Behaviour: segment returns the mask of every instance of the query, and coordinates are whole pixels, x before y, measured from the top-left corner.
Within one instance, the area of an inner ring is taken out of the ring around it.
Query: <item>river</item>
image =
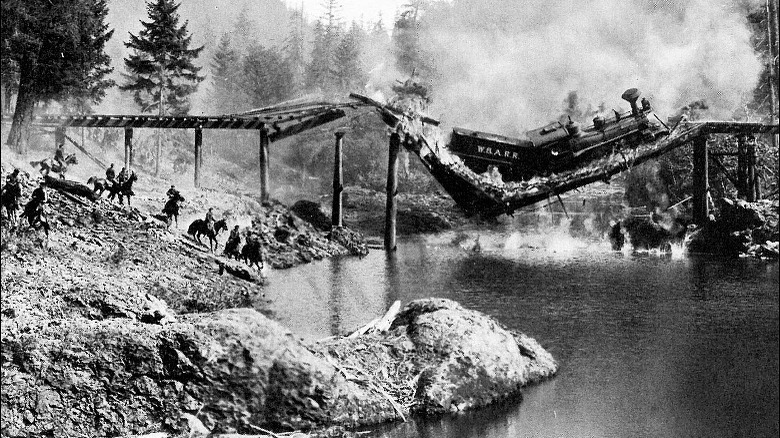
[[[422,419],[375,428],[370,436],[393,438],[496,437],[753,437],[778,436],[778,288],[778,263],[748,259],[726,259],[695,255],[612,252],[604,241],[574,238],[561,227],[522,233],[508,230],[454,232],[403,240],[394,254],[376,250],[364,258],[336,258],[270,274],[266,295],[276,318],[302,338],[311,340],[349,331],[384,313],[396,299],[405,303],[421,297],[445,297],[492,316],[538,340],[561,363],[557,377],[524,390],[523,399],[462,415],[431,420]]]

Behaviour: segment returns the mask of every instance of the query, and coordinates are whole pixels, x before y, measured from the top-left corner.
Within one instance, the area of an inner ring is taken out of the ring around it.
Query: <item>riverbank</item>
[[[185,435],[192,426],[192,415],[213,432],[257,433],[264,429],[280,431],[317,429],[331,426],[354,427],[401,419],[418,412],[439,413],[480,407],[518,394],[521,387],[555,374],[557,366],[551,356],[529,337],[510,332],[485,316],[446,301],[411,302],[386,329],[347,340],[331,340],[323,344],[302,344],[291,332],[263,315],[262,276],[252,282],[219,271],[218,259],[175,228],[169,229],[143,209],[157,200],[145,194],[141,184],[137,206],[123,207],[102,199],[93,204],[48,189],[51,231],[47,240],[42,231],[4,227],[2,238],[2,436],[114,436],[162,431]],[[264,238],[271,267],[287,267],[316,258],[361,251],[360,236],[347,230],[331,234],[317,229],[277,202],[252,206],[231,217],[245,221]],[[406,370],[404,375],[356,373],[355,367],[368,361],[365,351],[382,352],[387,369]],[[28,199],[35,182],[23,173],[23,200]],[[205,205],[227,201],[185,195]],[[252,304],[261,311],[244,308]]]

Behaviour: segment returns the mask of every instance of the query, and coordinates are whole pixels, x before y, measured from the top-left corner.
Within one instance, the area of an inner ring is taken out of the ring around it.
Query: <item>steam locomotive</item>
[[[453,129],[449,149],[458,156],[474,171],[480,173],[497,168],[504,181],[526,180],[534,176],[559,172],[574,168],[588,161],[610,153],[618,148],[633,147],[644,142],[650,142],[668,134],[669,130],[653,112],[649,101],[644,97],[638,105],[640,93],[635,87],[625,91],[621,97],[631,105],[631,111],[622,113],[614,110],[614,117],[597,116],[593,120],[593,125],[581,128],[579,124],[569,119],[568,123],[554,122],[543,127],[526,132],[528,139],[522,139],[458,128]]]

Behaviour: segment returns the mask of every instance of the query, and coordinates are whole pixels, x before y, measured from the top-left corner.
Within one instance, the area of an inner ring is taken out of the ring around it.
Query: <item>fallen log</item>
[[[254,283],[262,284],[264,282],[261,276],[250,268],[243,264],[227,260],[222,260],[216,257],[215,260],[219,266],[219,274],[221,275],[226,272],[240,279]]]
[[[97,198],[92,189],[85,185],[76,181],[69,180],[50,177],[45,175],[44,182],[46,186],[62,192],[66,192],[75,195],[81,196],[95,202]]]

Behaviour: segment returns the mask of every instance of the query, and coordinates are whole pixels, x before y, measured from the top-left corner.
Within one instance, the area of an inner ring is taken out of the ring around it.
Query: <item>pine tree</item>
[[[197,73],[202,69],[192,64],[204,47],[190,49],[191,36],[187,34],[187,21],[180,26],[177,10],[180,5],[171,0],[152,0],[146,5],[150,22],[142,22],[144,28],[136,35],[130,34],[130,40],[124,44],[134,52],[124,61],[128,74],[124,74],[127,82],[119,88],[131,92],[142,112],[154,112],[161,116],[168,114],[177,115],[186,114],[189,110],[189,96],[195,92],[198,85],[204,78]],[[158,134],[156,155],[155,174],[159,174],[161,150],[161,138]]]
[[[239,54],[243,55],[250,46],[255,44],[257,32],[257,24],[249,18],[250,12],[245,6],[239,14],[236,20],[233,33],[234,35],[233,44]]]
[[[292,96],[293,90],[290,67],[281,52],[272,48],[266,48],[259,45],[255,45],[248,48],[243,64],[243,87],[249,98],[251,107],[260,107],[286,100]]]
[[[292,76],[292,82],[294,93],[300,93],[305,88],[305,70],[306,68],[304,56],[304,36],[305,22],[302,10],[294,10],[290,12],[289,25],[290,31],[285,41],[284,50],[284,56],[286,61],[290,67]]]
[[[419,39],[419,28],[421,15],[428,5],[427,0],[415,0],[410,3],[403,6],[403,10],[395,22],[392,38],[393,42],[393,49],[396,59],[396,63],[398,67],[402,72],[411,76],[413,72],[426,76],[431,69],[429,64],[422,54],[421,45]]]
[[[246,108],[240,89],[241,76],[240,71],[236,66],[240,64],[240,58],[237,52],[232,48],[230,34],[224,33],[211,61],[212,95],[212,101],[216,112],[223,114],[234,113]]]
[[[306,71],[306,84],[311,88],[318,88],[327,93],[335,91],[338,82],[336,78],[335,55],[340,40],[341,28],[339,13],[341,7],[337,0],[329,0],[324,4],[325,14],[315,23],[314,32],[314,38],[310,61]]]
[[[334,54],[334,74],[337,86],[339,91],[346,92],[352,91],[364,85],[366,80],[366,75],[360,62],[361,48],[361,44],[366,38],[365,32],[354,21],[350,29],[341,40]]]
[[[64,102],[70,99],[78,99],[85,105],[99,102],[105,95],[105,90],[115,83],[106,77],[113,70],[109,67],[110,59],[104,52],[105,45],[113,33],[104,22],[108,11],[106,0],[66,0],[55,2],[40,0],[8,0],[1,3],[2,21],[2,47],[3,85],[6,91],[17,92],[13,121],[6,143],[21,153],[26,152],[29,127],[35,106],[56,101]],[[16,78],[14,72],[18,72],[18,85],[11,85]],[[13,68],[10,75],[5,71],[7,67]]]

